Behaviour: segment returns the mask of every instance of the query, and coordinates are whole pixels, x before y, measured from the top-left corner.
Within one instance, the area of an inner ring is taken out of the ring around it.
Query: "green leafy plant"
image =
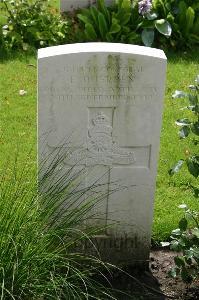
[[[186,92],[176,90],[172,97],[173,99],[186,98],[188,101],[188,105],[183,108],[193,113],[192,119],[188,118],[184,118],[176,120],[176,125],[180,127],[179,133],[179,137],[182,139],[192,136],[192,140],[194,145],[199,145],[199,140],[198,138],[199,134],[199,74],[195,81],[195,85],[189,85],[190,93],[184,93]],[[172,175],[179,171],[185,162],[187,167],[187,168],[191,175],[198,179],[199,173],[199,153],[191,153],[187,149],[186,154],[186,159],[181,159],[169,170],[169,174]],[[198,196],[199,190],[195,187],[195,192]]]
[[[87,9],[82,10],[77,16],[80,22],[84,24],[84,31],[86,39],[92,41],[97,41],[120,42],[137,44],[141,44],[142,41],[145,46],[150,46],[154,43],[155,32],[162,35],[169,37],[171,34],[172,29],[168,21],[164,19],[157,19],[157,15],[153,12],[142,10],[141,2],[138,3],[136,2],[132,4],[130,0],[119,0],[111,7],[106,7],[104,0],[97,0],[97,7],[93,6]]]
[[[171,238],[170,249],[176,251],[180,253],[174,259],[175,263],[175,267],[170,270],[169,274],[173,277],[180,275],[183,281],[187,283],[191,283],[194,280],[199,278],[199,212],[190,210],[184,203],[178,207],[184,210],[184,215],[179,222],[179,228],[172,231]]]
[[[146,46],[152,46],[152,45],[157,38],[158,37],[162,35],[166,37],[167,39],[171,36],[172,32],[172,28],[168,20],[161,15],[159,16],[153,8],[152,1],[148,0],[144,0],[146,1],[138,1],[138,8],[137,10],[142,17],[142,19],[139,23],[136,29],[141,28],[142,30],[141,35],[143,44]]]
[[[188,0],[184,1],[172,0],[154,0],[153,5],[154,9],[158,15],[163,17],[167,19],[170,23],[172,27],[172,36],[170,40],[169,39],[171,47],[179,48],[183,46],[190,47],[194,44],[199,44],[199,0]]]
[[[128,43],[135,42],[140,43],[140,38],[138,34],[130,28],[131,10],[131,0],[119,0],[114,6],[110,7],[106,7],[104,0],[97,0],[97,7],[93,6],[87,9],[82,9],[77,16],[79,21],[84,25],[84,32],[86,40],[94,41],[101,40],[99,41],[118,42],[124,42]]]
[[[38,189],[36,177],[29,176],[29,165],[24,166],[22,174],[17,172],[18,168],[16,161],[13,168],[6,167],[1,174],[0,187],[0,269],[1,299],[100,299],[114,299],[108,289],[94,279],[93,275],[101,273],[104,267],[107,271],[107,264],[102,263],[99,258],[83,254],[83,251],[78,250],[85,242],[89,243],[91,236],[98,233],[102,228],[87,226],[83,228],[88,217],[93,217],[92,209],[103,197],[103,193],[99,193],[99,188],[96,183],[90,187],[82,188],[80,184],[84,171],[77,174],[72,166],[65,175],[61,175],[58,166],[62,159],[59,152],[59,159],[47,164],[44,161],[39,177],[40,184]],[[97,197],[95,190],[97,186],[98,190]]]
[[[65,43],[67,39],[68,25],[68,21],[65,20],[52,9],[48,7],[48,0],[41,1],[39,0],[18,0],[14,1],[10,0],[3,0],[3,4],[6,11],[7,21],[2,28],[4,39],[5,46],[9,49],[14,49],[18,48],[20,49],[27,50],[29,46],[32,46],[38,48],[60,44]]]

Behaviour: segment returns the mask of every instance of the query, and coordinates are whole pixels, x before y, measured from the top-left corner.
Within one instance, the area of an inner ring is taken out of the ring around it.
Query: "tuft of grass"
[[[98,299],[115,299],[107,288],[95,280],[92,275],[101,273],[102,268],[109,267],[96,257],[83,254],[82,246],[85,241],[89,241],[93,234],[98,233],[101,228],[87,226],[83,228],[84,221],[92,217],[93,206],[104,197],[103,193],[94,193],[99,184],[94,183],[91,187],[83,188],[79,185],[82,174],[74,172],[72,167],[66,174],[59,176],[58,161],[53,159],[48,167],[44,163],[40,174],[38,187],[36,174],[31,171],[28,165],[23,165],[23,170],[18,168],[16,159],[9,170],[6,163],[0,179],[0,287],[1,299]]]

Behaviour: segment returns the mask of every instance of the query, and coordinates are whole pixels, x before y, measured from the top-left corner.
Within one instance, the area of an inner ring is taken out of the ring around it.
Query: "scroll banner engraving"
[[[81,148],[72,150],[67,157],[67,161],[64,163],[71,164],[79,164],[88,166],[93,165],[105,165],[110,166],[114,164],[125,165],[129,165],[135,163],[134,153],[120,147],[117,142],[113,140],[112,134],[113,128],[110,124],[110,120],[103,112],[99,112],[92,120],[91,126],[88,130],[88,135],[87,144]]]

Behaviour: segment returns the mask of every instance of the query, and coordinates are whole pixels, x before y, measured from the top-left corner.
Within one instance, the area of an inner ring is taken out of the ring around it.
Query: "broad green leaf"
[[[193,91],[194,91],[198,88],[194,85],[189,85],[189,89]]]
[[[181,28],[183,29],[185,25],[186,20],[186,16],[187,4],[186,5],[185,1],[180,1],[178,5],[179,11],[178,15],[177,16],[177,21],[180,27]]]
[[[193,26],[195,17],[195,12],[192,7],[188,7],[187,11],[186,12],[186,23],[184,24],[185,28],[186,35],[187,33],[188,35],[191,30]]]
[[[199,259],[199,248],[197,247],[196,246],[193,250],[194,256],[195,257],[198,259]]]
[[[197,156],[191,156],[193,157],[189,157],[186,161],[189,172],[196,178],[199,176],[199,156],[197,160]]]
[[[170,271],[169,269],[168,275],[173,278],[176,278],[177,274],[175,266],[174,269],[173,267]]]
[[[148,20],[154,20],[158,18],[156,17],[158,17],[156,13],[147,13],[146,16]]]
[[[175,264],[179,267],[185,266],[185,262],[183,257],[177,256],[175,257],[174,258]]]
[[[187,109],[193,112],[197,111],[197,104],[196,106],[194,105],[185,107]]]
[[[77,14],[78,19],[85,23],[86,24],[90,23],[90,20],[85,16],[81,14]]]
[[[189,210],[185,212],[185,217],[188,221],[192,221],[193,217],[192,218],[192,214],[190,210]]]
[[[196,105],[198,102],[198,97],[195,95],[189,94],[188,97],[189,101],[191,105]]]
[[[185,250],[185,255],[187,259],[191,259],[193,256],[193,249],[191,248],[187,250]]]
[[[27,51],[29,47],[30,46],[26,43],[22,43],[22,47],[24,51]]]
[[[197,18],[194,23],[192,30],[193,33],[198,36],[199,28],[199,18]]]
[[[127,34],[131,31],[130,27],[126,26],[123,26],[122,28],[122,32],[126,34],[127,32]]]
[[[199,136],[199,121],[194,123],[193,124],[192,126],[191,129],[194,134]]]
[[[176,251],[180,251],[181,250],[181,246],[180,248],[179,244],[177,240],[173,240],[175,241],[172,241],[170,245],[170,249]]]
[[[119,24],[122,26],[126,25],[129,21],[131,16],[131,13],[126,12],[126,10],[124,9],[122,9],[116,14]]]
[[[186,239],[187,241],[186,236],[185,238],[182,234],[178,241],[179,245],[179,248],[183,249],[181,248],[185,247],[186,243]]]
[[[181,235],[181,231],[180,228],[179,228],[172,230],[171,234],[176,236],[180,236]]]
[[[152,23],[150,20],[144,19],[143,20],[140,24],[137,25],[140,26],[141,24],[142,29],[154,29],[153,21]],[[136,28],[136,29],[137,30],[139,27]]]
[[[118,20],[114,18],[112,18],[112,23],[109,33],[112,33],[110,34],[115,33],[116,33],[120,31],[121,30],[121,26],[118,24]]]
[[[173,27],[175,18],[171,12],[169,12],[166,18],[169,23],[172,24],[172,28]]]
[[[168,1],[168,3],[166,0],[165,7],[167,10],[167,11],[171,11],[171,5],[172,1]]]
[[[181,277],[183,281],[187,283],[191,283],[192,279],[191,275],[189,274],[186,268],[187,267],[182,267],[181,273]]]
[[[182,118],[184,119],[178,119],[175,123],[176,125],[181,126],[187,126],[191,125],[192,122],[188,119],[186,118]]]
[[[199,42],[199,38],[198,34],[195,34],[189,33],[189,37],[190,41],[196,43],[194,42],[198,43]]]
[[[131,0],[123,0],[122,3],[122,8],[127,9],[125,10],[130,9],[131,9]]]
[[[108,25],[105,18],[103,14],[99,12],[98,16],[98,20],[99,26],[100,34],[103,40],[105,40],[106,36],[106,34],[107,34],[109,30],[108,29]]]
[[[162,247],[166,247],[170,246],[170,242],[162,242],[160,243]]]
[[[176,173],[179,172],[179,171],[182,167],[184,163],[184,160],[179,160],[169,171],[169,175],[171,175],[171,176]]]
[[[179,130],[178,134],[179,132],[179,137],[183,139],[187,137],[188,136],[190,132],[190,128],[188,126],[184,126]]]
[[[188,95],[182,91],[176,90],[172,96],[172,98],[184,98]]]
[[[137,40],[140,40],[140,35],[135,32],[132,32],[128,35],[128,39],[129,43],[132,43]]]
[[[195,229],[191,229],[193,230],[191,231],[193,235],[197,237],[199,240],[199,228],[193,228]]]
[[[182,218],[179,222],[179,227],[181,231],[186,231],[188,223],[186,218]]]
[[[110,14],[105,4],[104,0],[98,0],[97,2],[98,10],[101,12],[105,19],[108,24],[110,24],[111,21]]]
[[[96,30],[98,27],[98,11],[96,7],[94,6],[93,5],[90,9],[90,12],[92,16],[94,22],[95,28]]]
[[[199,196],[199,188],[193,186],[192,188],[194,192],[194,195],[197,199]]]
[[[143,44],[148,47],[151,47],[152,43],[153,45],[154,37],[154,30],[152,29],[145,29],[143,30],[141,35]]]
[[[91,17],[90,10],[86,8],[82,8],[80,11],[80,14],[86,16],[89,20]],[[91,21],[91,20],[90,19],[90,21]]]
[[[155,26],[158,31],[162,34],[169,37],[170,35],[171,37],[172,29],[170,23],[166,20],[164,19],[159,20],[155,21]]]
[[[7,24],[3,26],[2,27],[3,30],[8,30],[9,28]]]
[[[113,40],[114,40],[112,35],[109,31],[106,35],[106,40],[109,42],[113,42]]]
[[[8,27],[11,32],[14,28],[15,27],[11,24],[9,24]],[[22,25],[25,26],[25,24]]]
[[[95,40],[97,39],[97,35],[94,28],[92,24],[88,23],[85,25],[85,33],[88,39],[91,40]]]

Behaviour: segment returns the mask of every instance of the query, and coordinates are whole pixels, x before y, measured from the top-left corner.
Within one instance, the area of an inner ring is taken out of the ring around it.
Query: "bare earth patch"
[[[114,289],[120,290],[124,292],[123,294],[119,293],[115,293],[118,300],[164,300],[168,299],[183,300],[195,300],[199,299],[199,280],[188,286],[179,279],[173,279],[168,276],[168,272],[174,265],[173,259],[176,253],[168,250],[152,250],[150,257],[150,267],[148,271],[141,271],[131,267],[126,268],[125,271],[129,273],[133,277],[130,277],[121,272],[115,272],[111,278],[108,278],[110,281]]]
[[[152,274],[156,279],[159,284],[159,287],[162,293],[168,296],[170,297],[164,297],[168,300],[171,296],[174,299],[199,299],[199,281],[194,283],[191,285],[187,285],[184,283],[179,279],[175,279],[168,277],[168,272],[174,265],[174,256],[176,256],[176,253],[166,250],[158,250],[156,251],[152,251],[151,254],[150,269]]]

